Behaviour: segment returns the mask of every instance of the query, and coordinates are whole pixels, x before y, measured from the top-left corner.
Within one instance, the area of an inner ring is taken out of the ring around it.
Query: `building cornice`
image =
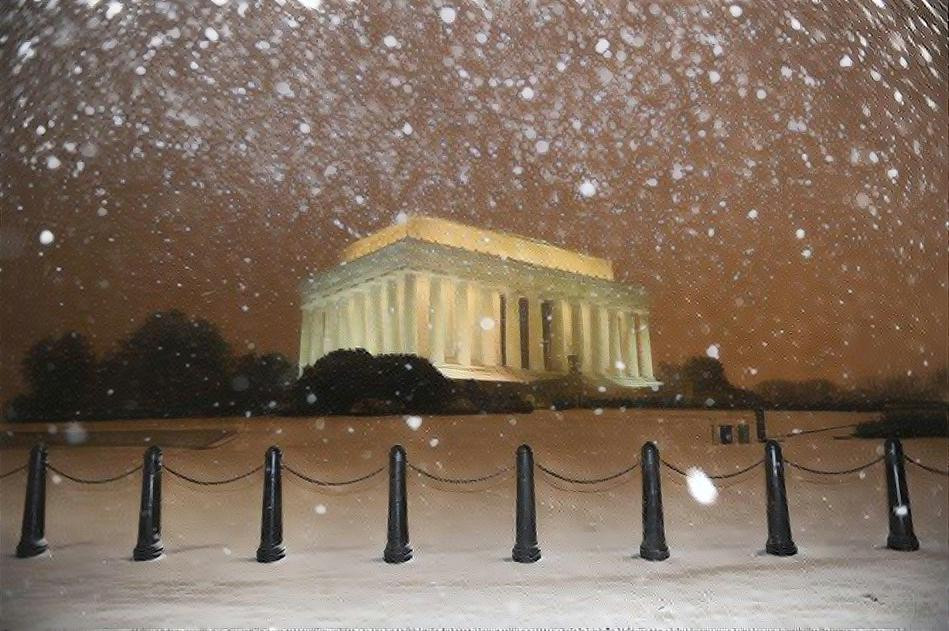
[[[341,262],[351,262],[379,251],[402,240],[410,239],[527,263],[539,267],[554,269],[605,280],[614,280],[614,275],[611,261],[558,247],[543,241],[509,233],[470,226],[444,219],[422,216],[410,216],[403,222],[380,230],[349,245],[341,253]]]
[[[474,281],[482,285],[526,296],[538,296],[545,299],[561,298],[588,301],[592,300],[603,306],[618,306],[648,309],[646,294],[642,287],[583,275],[474,251],[409,238],[396,241],[387,246],[329,269],[317,272],[302,281],[300,287],[303,305],[400,271],[416,271]]]

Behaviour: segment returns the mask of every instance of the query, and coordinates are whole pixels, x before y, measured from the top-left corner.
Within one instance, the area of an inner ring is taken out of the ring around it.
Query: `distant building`
[[[571,372],[629,387],[654,386],[648,309],[643,288],[615,282],[611,261],[563,249],[534,239],[472,227],[441,219],[415,216],[354,242],[343,251],[339,265],[307,277],[301,285],[303,311],[299,361],[301,369],[334,349],[363,348],[372,353],[412,353],[426,358],[449,378],[523,382],[558,378]]]

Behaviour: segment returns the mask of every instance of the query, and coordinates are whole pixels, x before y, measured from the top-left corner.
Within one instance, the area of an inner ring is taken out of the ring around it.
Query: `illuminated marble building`
[[[449,378],[520,382],[555,379],[573,372],[622,386],[639,387],[655,385],[651,355],[648,305],[642,288],[615,282],[611,262],[517,235],[486,230],[436,218],[415,216],[356,241],[343,251],[338,265],[310,276],[301,283],[302,320],[299,362],[301,369],[334,349],[363,348],[372,353],[412,353],[426,358]]]

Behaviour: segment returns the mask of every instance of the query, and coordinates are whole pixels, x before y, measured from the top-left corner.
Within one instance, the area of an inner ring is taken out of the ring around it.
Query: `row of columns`
[[[581,365],[581,372],[594,374],[654,380],[651,353],[651,348],[648,315],[641,312],[586,303],[571,303],[564,301],[554,301],[554,323],[559,323],[571,333],[560,336],[566,352],[564,356],[572,354],[577,356]]]
[[[339,293],[304,308],[300,353],[300,367],[311,364],[335,348],[363,348],[372,353],[410,353],[427,358],[434,364],[453,364],[463,366],[498,366],[535,371],[568,372],[568,356],[577,355],[582,373],[653,380],[648,317],[644,312],[558,298],[544,301],[539,295],[523,296],[512,290],[499,289],[474,281],[417,272],[400,272]]]

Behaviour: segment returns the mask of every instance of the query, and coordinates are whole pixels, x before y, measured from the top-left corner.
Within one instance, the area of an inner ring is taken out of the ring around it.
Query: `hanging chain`
[[[205,480],[201,480],[188,476],[173,469],[167,466],[161,467],[166,471],[172,475],[183,480],[202,486],[213,486],[231,483],[248,477],[258,472],[263,469],[263,464],[245,473],[226,479],[209,481]]]
[[[661,464],[667,467],[673,471],[683,476],[687,476],[688,475],[685,471],[678,467],[661,458],[660,459]]]
[[[885,456],[880,456],[877,458],[860,466],[849,469],[835,471],[825,470],[821,470],[808,467],[798,464],[786,458],[783,460],[790,466],[800,470],[819,475],[843,475],[855,473],[863,470],[883,460]]]
[[[929,472],[933,473],[938,475],[949,476],[949,471],[940,470],[917,461],[907,456],[903,456],[909,463]]]
[[[718,474],[705,474],[710,479],[720,480],[733,478],[739,476],[752,470],[764,463],[764,457],[746,467],[734,472]],[[679,467],[661,458],[660,457],[660,462],[665,466],[677,473],[683,476],[687,477],[688,473]]]
[[[763,458],[746,467],[737,471],[725,474],[721,474],[711,475],[707,474],[710,479],[728,479],[736,477],[754,469],[764,463],[765,459]]]
[[[306,482],[320,486],[334,487],[352,485],[369,479],[379,474],[385,470],[385,466],[379,468],[365,475],[348,480],[338,481],[330,481],[322,480],[308,476],[305,474],[294,469],[287,465],[283,465],[283,469],[300,479]]]
[[[457,485],[474,484],[494,479],[513,471],[514,466],[507,466],[489,474],[468,478],[455,478],[440,476],[429,472],[413,464],[407,463],[408,468],[422,476],[438,482]],[[549,476],[567,483],[582,485],[598,484],[617,479],[635,470],[641,464],[637,462],[620,471],[606,476],[595,478],[574,478],[555,471],[540,463],[536,464],[537,468]],[[333,487],[352,485],[372,478],[383,472],[387,468],[383,466],[365,475],[353,479],[338,481],[331,481],[314,478],[294,469],[287,465],[283,465],[283,469],[303,481],[320,486]],[[140,464],[115,476],[104,478],[83,478],[66,473],[48,462],[47,469],[75,483],[94,485],[109,483],[123,479],[141,470],[144,466]],[[167,466],[162,467],[170,474],[183,480],[202,486],[214,486],[228,484],[251,476],[263,469],[263,464],[246,472],[229,478],[218,480],[201,480],[187,475]],[[859,472],[882,461],[885,456],[880,456],[864,464],[844,470],[822,470],[799,464],[785,457],[784,462],[791,467],[810,473],[820,475],[845,475]],[[737,477],[754,469],[764,462],[763,458],[735,472],[719,474],[706,474],[709,479],[722,480]],[[949,472],[926,465],[908,456],[903,457],[910,464],[937,475],[949,476]],[[687,472],[678,466],[660,458],[661,464],[682,476],[688,476]],[[0,481],[28,468],[28,464],[24,464],[0,475]]]
[[[0,479],[4,479],[17,473],[27,468],[29,464],[24,464],[6,473],[0,474]]]
[[[601,483],[616,479],[636,469],[641,463],[637,462],[620,471],[600,478],[581,479],[570,477],[556,472],[546,467],[542,463],[537,463],[536,466],[545,473],[559,480],[566,482],[575,484],[588,485]]]
[[[451,478],[439,476],[431,473],[408,462],[408,468],[425,477],[439,482],[451,484],[471,484],[485,481],[493,479],[510,472],[515,467],[507,466],[492,473],[477,477],[469,478]]]
[[[48,469],[61,476],[76,483],[93,485],[98,484],[103,484],[120,480],[140,471],[143,467],[142,463],[118,475],[112,477],[95,479],[81,478],[68,474],[60,470],[51,464],[47,463],[46,465]]]

